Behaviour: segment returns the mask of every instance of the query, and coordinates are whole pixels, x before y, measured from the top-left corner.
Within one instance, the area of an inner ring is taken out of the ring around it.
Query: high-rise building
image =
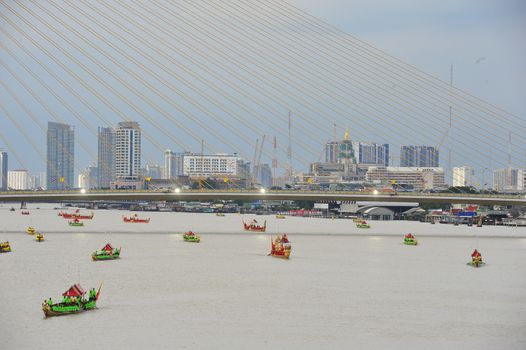
[[[493,175],[493,189],[500,192],[514,192],[519,191],[519,170],[511,168],[506,168],[502,169],[498,169],[494,170]]]
[[[98,127],[98,150],[97,173],[97,179],[96,188],[110,188],[110,184],[115,178],[114,171],[115,173],[115,129],[108,127]]]
[[[346,131],[343,140],[339,141],[330,141],[325,144],[325,163],[329,164],[333,164],[337,163],[350,165],[351,164],[361,164],[365,166],[389,166],[389,144],[366,143],[366,142],[351,141],[349,131]]]
[[[0,150],[0,191],[6,191],[8,187],[8,180],[7,176],[8,170],[8,156],[7,152]]]
[[[27,190],[31,189],[31,178],[28,170],[14,170],[12,171],[8,171],[8,188],[14,190]]]
[[[326,143],[325,148],[325,163],[337,163],[338,161],[338,156],[339,142],[337,141],[330,141]]]
[[[70,125],[52,122],[48,122],[47,139],[47,189],[54,190],[70,189],[74,187],[74,127]]]
[[[356,164],[368,165],[373,166],[389,166],[389,145],[387,144],[368,143],[360,142],[352,142],[354,154],[356,160]]]
[[[265,163],[260,166],[261,168],[259,172],[259,182],[262,186],[266,188],[270,188],[272,185],[272,172],[271,168],[269,164]]]
[[[439,167],[439,152],[437,148],[430,146],[402,146],[400,153],[400,167]]]
[[[474,186],[474,170],[472,167],[464,166],[462,167],[454,167],[453,170],[453,179],[452,177],[453,182],[453,186],[465,187]]]
[[[115,131],[115,177],[117,181],[136,181],[140,180],[141,172],[141,132],[139,124],[136,122],[120,122]]]
[[[174,179],[177,175],[177,160],[175,154],[175,153],[168,149],[169,150],[166,150],[164,154],[165,158],[165,162],[164,166],[165,170],[164,179]]]

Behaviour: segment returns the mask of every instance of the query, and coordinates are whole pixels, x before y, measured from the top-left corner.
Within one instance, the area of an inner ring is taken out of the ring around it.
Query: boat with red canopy
[[[291,244],[286,234],[285,234],[281,236],[277,236],[275,240],[271,240],[271,250],[269,254],[267,255],[279,258],[288,259],[289,259],[291,251]]]
[[[258,220],[253,219],[253,220],[248,223],[247,223],[243,221],[244,230],[246,231],[261,232],[265,232],[266,230],[266,219],[263,224],[264,225],[260,225],[257,221]]]
[[[99,260],[112,260],[117,259],[121,256],[120,255],[121,248],[117,249],[113,248],[113,246],[109,243],[108,243],[100,250],[102,251],[96,251],[92,253],[92,260],[96,261]]]
[[[88,294],[88,298],[85,298],[86,291],[79,284],[75,284],[62,294],[63,298],[61,302],[57,303],[53,303],[52,299],[50,298],[42,303],[42,309],[46,317],[58,316],[63,315],[78,313],[94,309],[96,308],[96,303],[99,298],[102,285],[101,283],[97,292],[93,287]]]

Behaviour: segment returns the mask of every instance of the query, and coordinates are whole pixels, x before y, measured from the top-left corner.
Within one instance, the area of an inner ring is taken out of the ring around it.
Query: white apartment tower
[[[453,170],[453,178],[452,178],[454,187],[465,187],[474,186],[474,170],[472,167],[466,166],[462,166],[464,167],[454,167]]]
[[[141,174],[141,133],[139,124],[136,122],[120,122],[115,130],[115,158],[114,162],[115,170],[115,176],[117,181],[139,181]]]

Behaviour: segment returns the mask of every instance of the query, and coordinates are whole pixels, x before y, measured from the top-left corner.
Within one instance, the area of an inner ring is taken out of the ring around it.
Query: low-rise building
[[[412,186],[415,191],[440,189],[445,188],[445,180],[443,168],[435,167],[369,167],[369,168],[366,174],[366,181],[373,183],[381,183],[405,186]]]

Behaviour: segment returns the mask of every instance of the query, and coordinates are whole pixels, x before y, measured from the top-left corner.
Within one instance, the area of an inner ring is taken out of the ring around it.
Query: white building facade
[[[456,187],[465,187],[474,186],[474,170],[472,167],[466,166],[462,166],[464,167],[454,167],[453,170],[452,185]]]
[[[115,131],[115,176],[117,181],[139,181],[141,174],[141,132],[139,124],[136,122],[120,122]]]
[[[189,154],[185,154],[183,157],[183,175],[193,177],[234,177],[239,175],[238,162],[239,158],[235,155],[221,154],[211,155]]]
[[[370,167],[366,174],[366,181],[373,183],[383,183],[387,185],[398,185],[409,186],[416,191],[440,189],[445,188],[445,180],[443,168],[437,167]]]
[[[12,171],[8,171],[7,178],[8,188],[14,190],[28,190],[32,188],[30,173],[26,170],[14,170]]]

